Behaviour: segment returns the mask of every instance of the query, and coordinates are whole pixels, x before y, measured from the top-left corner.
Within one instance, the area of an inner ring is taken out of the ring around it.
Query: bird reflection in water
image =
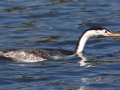
[[[88,67],[92,65],[88,65],[87,61],[86,63],[87,59],[84,55],[83,57],[83,53],[79,53],[78,55],[77,53],[77,57],[80,57],[82,59],[77,63],[81,66],[88,66]]]

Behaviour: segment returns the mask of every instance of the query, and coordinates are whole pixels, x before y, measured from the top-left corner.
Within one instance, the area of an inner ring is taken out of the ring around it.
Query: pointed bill
[[[120,34],[110,33],[109,33],[106,35],[113,37],[120,37]]]

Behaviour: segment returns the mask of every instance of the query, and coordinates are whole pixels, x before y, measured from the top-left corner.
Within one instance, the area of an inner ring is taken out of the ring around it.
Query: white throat
[[[75,54],[78,54],[83,51],[86,41],[91,37],[96,36],[96,35],[93,30],[85,32],[82,36],[81,34],[81,36],[76,47]]]

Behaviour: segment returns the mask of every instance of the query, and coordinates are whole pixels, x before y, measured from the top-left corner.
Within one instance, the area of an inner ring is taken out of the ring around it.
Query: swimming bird
[[[48,50],[40,49],[17,49],[19,50],[15,49],[11,49],[7,50],[0,50],[0,56],[10,58],[16,61],[23,62],[37,62],[42,61],[48,59],[52,57],[56,57],[61,58],[62,56],[62,54],[61,53]],[[95,26],[93,27],[92,27],[84,31],[80,37],[76,46],[75,51],[73,55],[76,55],[82,52],[84,47],[87,40],[92,37],[105,36],[111,36],[120,37],[120,34],[116,34],[112,33],[108,30],[107,29],[100,26]]]

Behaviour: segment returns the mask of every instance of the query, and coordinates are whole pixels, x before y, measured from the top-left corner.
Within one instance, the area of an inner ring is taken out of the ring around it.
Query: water
[[[102,26],[115,33],[120,33],[120,1],[118,0],[59,0],[1,0],[0,3],[0,49],[8,49],[13,48],[17,49],[26,48],[38,48],[55,50],[60,51],[64,54],[69,55],[73,53],[79,36],[81,35],[84,30],[92,26],[96,26],[97,25]],[[107,38],[101,37],[103,38],[91,39],[86,44],[83,54],[77,57],[65,59],[55,60],[47,60],[42,62],[34,63],[14,62],[8,59],[0,57],[0,90],[60,90],[107,90],[120,89],[120,70],[119,72],[120,66],[120,38],[111,38],[105,37]]]

